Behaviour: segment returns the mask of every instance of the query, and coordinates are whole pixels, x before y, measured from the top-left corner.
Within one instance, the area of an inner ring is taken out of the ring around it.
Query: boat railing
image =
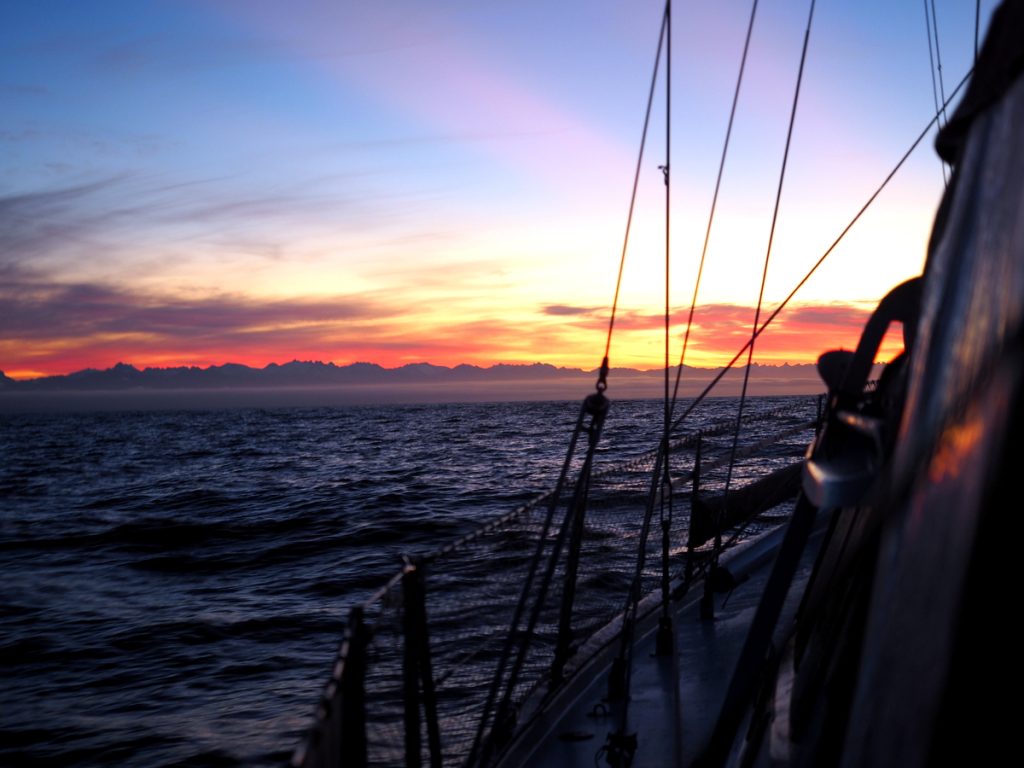
[[[523,702],[547,695],[573,675],[600,647],[587,639],[622,616],[634,581],[640,549],[641,526],[658,452],[654,451],[612,462],[604,455],[592,473],[577,555],[572,569],[558,536],[559,524],[545,526],[550,510],[565,516],[572,488],[544,493],[436,551],[405,559],[405,566],[368,599],[350,610],[338,652],[308,735],[293,757],[295,768],[331,768],[335,766],[476,765],[491,762],[523,713]],[[700,446],[700,495],[719,495],[724,487],[735,420],[707,424],[699,433],[673,436],[670,446],[673,519],[668,542],[669,566],[677,573],[710,554],[711,541],[687,551],[694,456]],[[821,408],[813,398],[795,400],[787,407],[758,414],[745,427],[754,439],[736,453],[731,480],[737,490],[799,459],[812,436]],[[639,595],[654,593],[661,584],[663,543],[660,534],[646,540]],[[782,509],[745,524],[747,536],[781,520]],[[531,576],[531,562],[539,558],[551,573],[548,585]],[[744,538],[736,529],[724,539],[730,543]],[[514,663],[507,663],[511,648],[519,653]],[[526,613],[533,621],[512,620]]]

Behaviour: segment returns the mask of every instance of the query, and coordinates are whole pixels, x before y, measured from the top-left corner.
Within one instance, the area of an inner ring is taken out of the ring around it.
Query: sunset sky
[[[128,362],[140,367],[305,361],[456,364],[533,363],[595,368],[601,359],[663,3],[659,0],[546,2],[279,0],[36,0],[3,3],[0,18],[0,370],[18,379]],[[863,204],[935,112],[924,2],[823,2],[817,4],[766,291],[766,312],[781,301]],[[808,8],[807,2],[765,0],[759,7],[687,362],[710,367],[731,358],[751,331]],[[944,175],[929,138],[758,345],[759,362],[812,362],[825,348],[854,345],[867,312],[890,287],[920,271]],[[672,136],[672,299],[678,339],[688,310],[750,8],[747,2],[703,0],[674,4]],[[664,107],[660,95],[648,147],[612,353],[612,365],[651,368],[662,364]],[[935,0],[943,85],[947,96],[971,66],[975,3]],[[982,34],[994,2],[981,3]]]

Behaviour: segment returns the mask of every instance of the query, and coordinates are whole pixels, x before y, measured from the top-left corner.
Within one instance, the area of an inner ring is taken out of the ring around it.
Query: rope
[[[640,174],[653,103],[655,87],[660,63],[662,46],[665,38],[668,19],[668,9],[666,5],[659,34],[654,66],[651,78],[640,146],[637,159],[624,237],[610,317],[605,350],[597,389],[602,392],[606,387],[606,378],[609,366],[609,355],[626,256],[638,189]]]
[[[755,343],[757,336],[765,286],[779,210],[800,93],[816,0],[811,0],[807,24],[789,122],[781,169],[776,194],[761,283],[750,340],[747,346],[748,352],[732,443],[724,493],[723,514],[726,507],[733,474],[735,452],[737,447],[747,393]],[[721,534],[720,525],[716,525],[715,544],[715,563],[721,550]]]
[[[940,115],[938,110],[894,167],[832,243],[787,296],[769,316],[757,331],[753,338],[760,336],[789,303],[834,250],[876,199],[937,122]],[[749,339],[737,352],[731,360],[722,368],[673,424],[674,431],[686,418],[707,396],[724,376],[735,364],[751,344]],[[943,110],[953,100],[970,77],[973,71],[973,67],[963,78],[943,105]]]

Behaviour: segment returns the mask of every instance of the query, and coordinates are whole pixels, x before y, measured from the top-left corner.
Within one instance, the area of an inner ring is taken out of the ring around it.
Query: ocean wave
[[[5,421],[5,439],[18,446],[0,469],[0,561],[5,577],[0,593],[5,685],[0,690],[0,763],[14,765],[281,765],[306,722],[333,656],[346,610],[365,599],[401,568],[402,557],[432,553],[480,525],[535,499],[557,477],[579,402],[362,408],[18,416]],[[536,516],[475,542],[478,560],[428,563],[432,618],[440,629],[457,630],[466,609],[489,617],[482,631],[499,638],[508,610],[494,598],[516,594],[524,560],[535,550]],[[648,451],[659,436],[645,425],[659,403],[615,402],[599,466]],[[636,491],[610,482],[593,488],[595,515],[587,518],[586,545],[597,550],[633,533],[600,517],[636,501]],[[621,586],[623,575],[615,568],[580,574],[585,587]],[[693,427],[722,419],[729,402],[717,400]],[[753,416],[796,401],[752,403]],[[796,441],[775,447],[781,457],[803,450]],[[490,660],[499,650],[486,645],[479,659]]]

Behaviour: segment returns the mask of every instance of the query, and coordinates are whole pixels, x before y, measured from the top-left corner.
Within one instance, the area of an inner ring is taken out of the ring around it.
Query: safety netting
[[[558,547],[559,533],[571,503],[572,483],[543,494],[438,550],[414,559],[353,613],[330,680],[325,689],[309,739],[297,752],[293,763],[311,768],[361,762],[364,733],[366,764],[392,767],[421,761],[430,765],[432,740],[444,765],[480,764],[492,758],[523,715],[523,704],[568,681],[598,648],[585,640],[623,617],[641,556],[639,595],[657,593],[663,572],[661,528],[655,523],[641,548],[644,515],[653,502],[657,521],[669,514],[668,568],[677,580],[689,563],[697,574],[715,547],[714,538],[688,547],[695,461],[700,445],[699,499],[720,500],[728,477],[733,494],[801,460],[820,416],[820,398],[808,397],[785,402],[749,400],[742,424],[743,444],[734,450],[735,416],[703,424],[700,430],[672,433],[669,444],[670,505],[665,482],[652,483],[659,451],[623,458],[601,453],[592,467],[577,557],[570,567],[566,544]],[[728,547],[783,521],[792,501],[760,510],[754,517],[717,533],[721,546]],[[567,634],[568,659],[552,673],[560,627]],[[571,460],[570,475],[581,467],[579,458]],[[409,585],[414,573],[422,593]],[[361,756],[352,761],[353,747]]]

